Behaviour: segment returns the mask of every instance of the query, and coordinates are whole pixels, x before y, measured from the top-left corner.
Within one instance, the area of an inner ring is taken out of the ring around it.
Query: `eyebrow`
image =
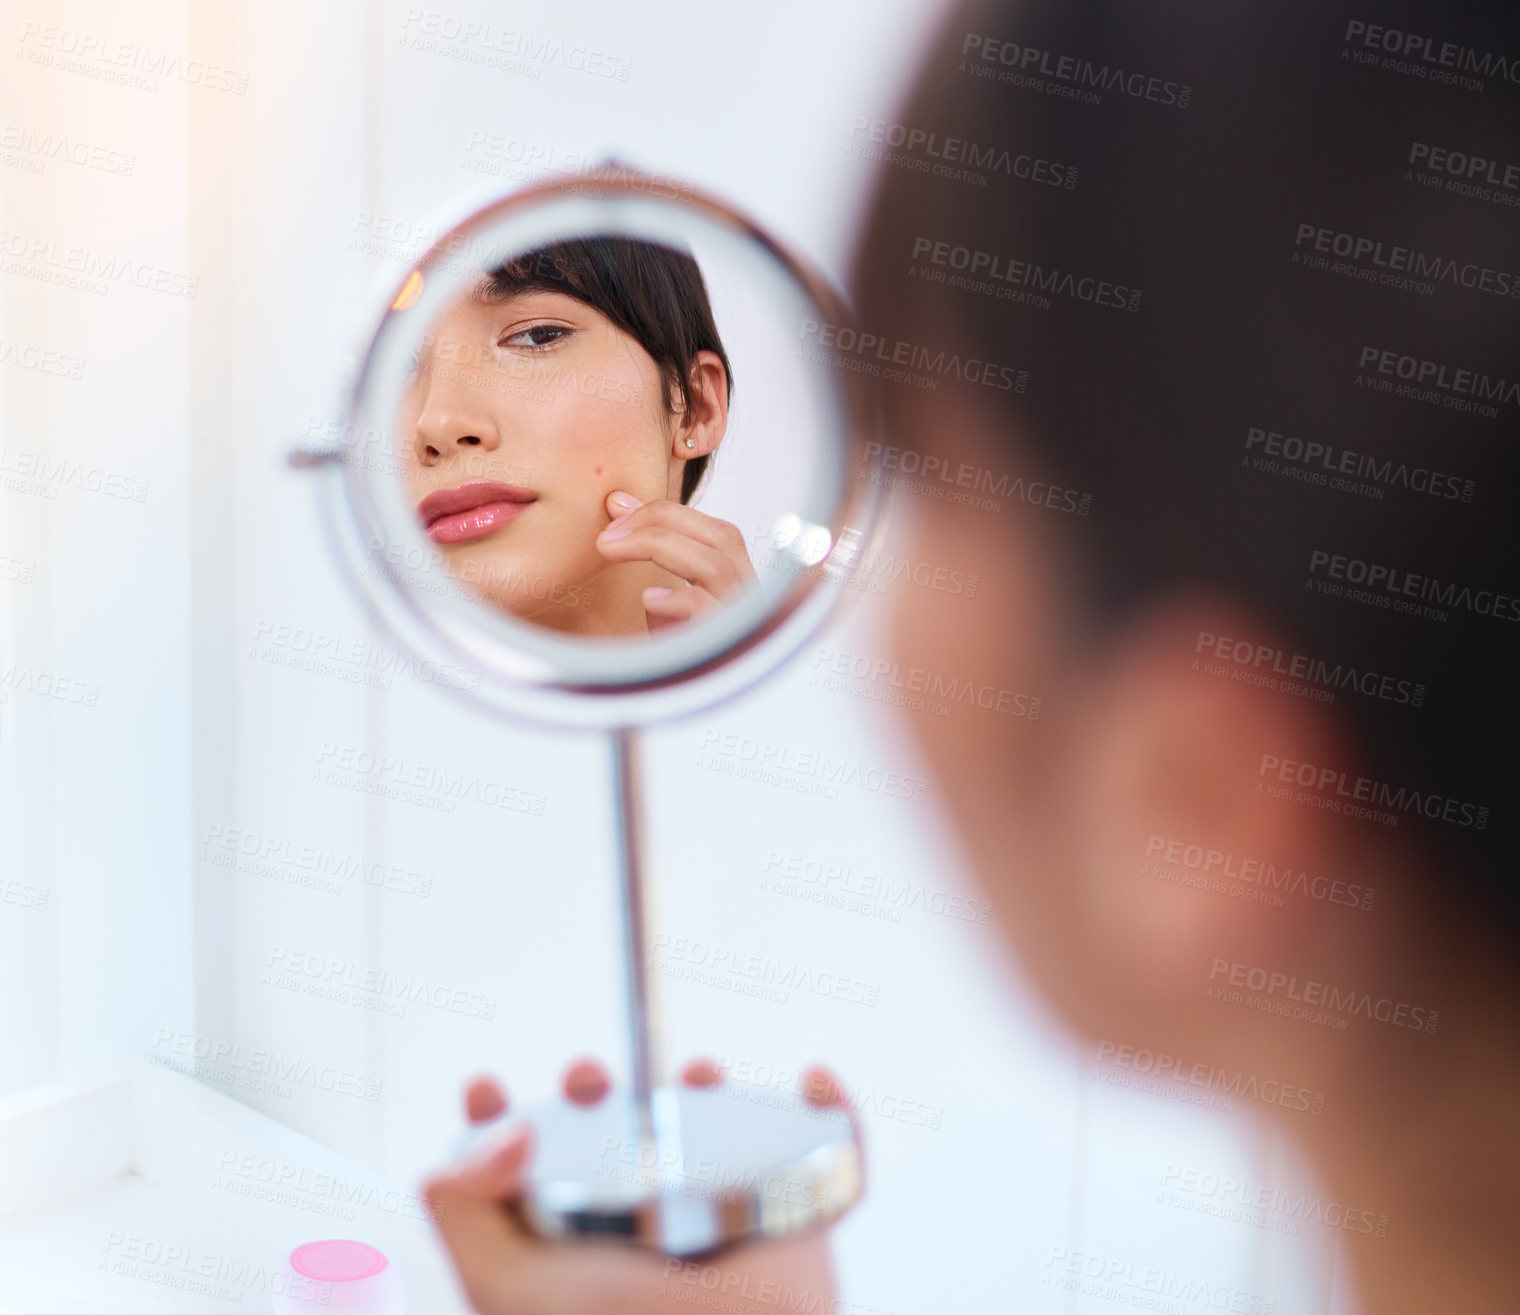
[[[539,294],[558,295],[576,301],[583,300],[567,289],[536,281],[514,282],[505,288],[492,275],[487,274],[471,290],[468,299],[475,304],[488,305],[499,305],[523,297]]]

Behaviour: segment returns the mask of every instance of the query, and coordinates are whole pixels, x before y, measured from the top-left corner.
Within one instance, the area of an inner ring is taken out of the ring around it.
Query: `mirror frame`
[[[577,645],[584,661],[586,640],[526,637],[527,622],[495,615],[484,603],[469,598],[450,626],[444,620],[445,606],[424,604],[397,569],[376,569],[370,546],[388,542],[387,518],[374,496],[374,474],[357,445],[344,441],[291,453],[292,465],[323,470],[324,520],[346,576],[372,617],[402,646],[425,662],[454,664],[467,676],[463,682],[440,680],[477,703],[542,726],[611,730],[683,717],[731,698],[780,666],[817,631],[840,604],[853,573],[875,547],[882,532],[885,489],[877,464],[880,405],[869,375],[831,366],[843,422],[840,487],[828,522],[830,549],[818,563],[798,562],[798,575],[768,607],[761,598],[735,609],[728,636],[712,649],[711,621],[696,632],[692,649],[705,654],[662,674],[591,680],[573,678],[542,655]],[[529,185],[486,204],[445,230],[398,281],[385,280],[386,295],[345,398],[343,434],[361,432],[370,387],[378,370],[390,312],[414,278],[457,258],[475,235],[567,198],[677,206],[760,248],[801,291],[824,323],[853,328],[855,315],[824,275],[727,203],[709,194],[619,166]],[[628,653],[626,644],[608,643],[606,665]],[[680,634],[655,640],[666,651],[680,643]]]

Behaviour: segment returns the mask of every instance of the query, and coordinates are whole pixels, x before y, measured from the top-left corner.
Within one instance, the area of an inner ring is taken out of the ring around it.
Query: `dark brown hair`
[[[1464,873],[1519,920],[1520,604],[1520,207],[1520,107],[1520,87],[1504,74],[1520,60],[1520,8],[1512,0],[1400,1],[1371,12],[1309,0],[1032,0],[959,4],[934,40],[888,142],[851,278],[865,328],[887,341],[930,342],[978,369],[946,369],[937,393],[887,385],[889,442],[922,451],[936,445],[931,428],[896,425],[911,395],[921,416],[951,390],[1001,433],[1007,470],[1081,492],[1083,516],[1010,500],[997,515],[1040,516],[1075,563],[1088,637],[1096,642],[1138,605],[1196,587],[1239,600],[1281,635],[1286,650],[1337,674],[1313,694],[1363,756],[1357,769],[1383,787],[1398,839],[1425,849],[1432,871],[1457,884]],[[1433,148],[1462,155],[1460,171],[1429,165]]]
[[[591,306],[640,343],[660,369],[664,404],[668,412],[689,405],[691,380],[699,351],[712,351],[722,360],[729,397],[733,389],[732,368],[718,332],[702,273],[691,255],[658,243],[626,237],[602,236],[558,242],[525,254],[491,272],[488,295],[505,298],[533,290],[560,292]],[[690,502],[711,460],[704,454],[685,462],[680,501]]]

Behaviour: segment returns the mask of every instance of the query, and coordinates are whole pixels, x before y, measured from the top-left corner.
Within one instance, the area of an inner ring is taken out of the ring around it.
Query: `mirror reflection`
[[[559,240],[486,270],[418,334],[396,427],[407,500],[441,557],[441,568],[491,607],[556,631],[581,636],[638,636],[685,624],[735,600],[758,583],[744,531],[735,523],[701,509],[705,497],[724,477],[723,444],[729,433],[735,373],[718,328],[701,268],[689,253],[642,238],[610,235]],[[421,284],[415,273],[393,308],[404,311]]]

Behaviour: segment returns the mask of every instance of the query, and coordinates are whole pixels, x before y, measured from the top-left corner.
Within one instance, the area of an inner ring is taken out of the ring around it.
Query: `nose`
[[[419,464],[430,467],[467,454],[471,450],[493,451],[500,446],[501,436],[483,388],[469,379],[469,367],[433,359],[422,373],[417,385],[423,392],[422,404],[418,413],[414,441],[415,454]]]

